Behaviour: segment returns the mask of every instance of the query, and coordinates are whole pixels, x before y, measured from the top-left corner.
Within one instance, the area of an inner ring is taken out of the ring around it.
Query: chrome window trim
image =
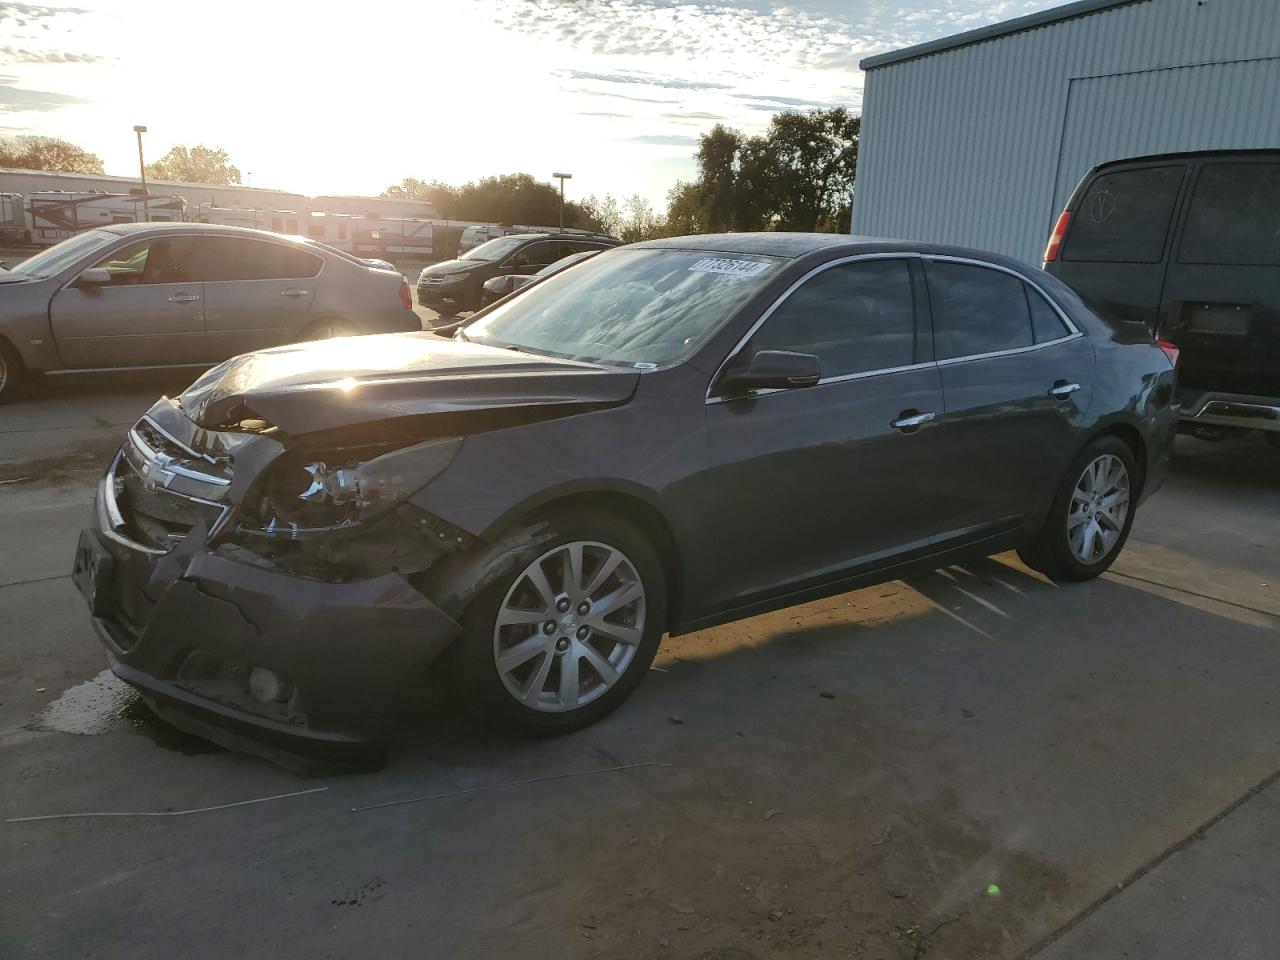
[[[793,282],[773,301],[727,354],[710,379],[704,403],[709,404],[723,402],[727,399],[721,396],[712,397],[712,391],[724,370],[756,332],[797,289],[814,276],[829,269],[853,262],[890,259],[912,260],[921,258],[920,253],[908,251],[904,252],[860,254],[839,258],[815,266]],[[892,368],[886,368],[820,379],[815,386],[847,379],[858,379],[932,365],[932,360],[924,363]],[[780,388],[756,391],[752,394],[753,398],[780,392],[791,392]]]
[[[941,367],[1033,352],[1083,338],[1084,334],[1049,293],[1037,282],[1014,269],[1003,265],[970,257],[904,251],[900,252],[852,255],[823,263],[805,273],[780,294],[729,352],[710,379],[705,400],[706,405],[724,402],[729,399],[742,399],[712,396],[712,390],[724,370],[756,332],[797,288],[817,274],[834,267],[849,263],[867,260],[900,259],[958,263],[992,270],[1010,275],[1034,289],[1052,308],[1069,332],[1063,337],[1022,347],[931,361],[914,364],[822,378],[814,386],[863,379],[934,366]],[[772,394],[792,391],[779,388],[756,391],[751,395],[752,399]]]

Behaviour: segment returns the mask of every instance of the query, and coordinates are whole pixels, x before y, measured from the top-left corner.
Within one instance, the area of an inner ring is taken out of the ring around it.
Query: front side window
[[[1280,165],[1263,163],[1215,163],[1205,165],[1198,178],[1187,217],[1178,258],[1181,263],[1224,265],[1280,265]]]
[[[562,257],[563,251],[560,243],[549,241],[541,241],[530,244],[519,252],[515,257],[515,266],[539,268],[552,264]]]
[[[761,350],[785,350],[817,356],[822,377],[827,378],[912,365],[916,356],[915,314],[909,268],[906,260],[871,260],[838,265],[813,276],[785,299],[750,340],[746,353],[747,357]]]
[[[462,336],[481,343],[556,356],[628,366],[658,366],[682,358],[704,341],[780,268],[775,258],[668,249],[622,249],[599,254],[570,269],[551,275],[510,300],[503,301],[462,330]]]
[[[200,281],[199,261],[196,249],[196,237],[183,237],[148,240],[128,246],[93,265],[106,269],[111,276],[110,287],[172,283],[191,283]]]
[[[488,241],[477,246],[461,255],[458,259],[463,260],[475,260],[491,262],[495,262],[503,259],[522,244],[526,242],[525,238],[518,236],[507,236]]]
[[[927,275],[934,325],[936,353],[939,360],[992,353],[1032,346],[1034,341],[1025,284],[1012,274],[979,266],[941,261],[927,263]]]
[[[208,237],[204,239],[205,277],[207,281],[302,279],[315,277],[323,262],[321,258],[289,244],[242,239],[238,237]]]
[[[1093,181],[1072,215],[1062,259],[1071,261],[1157,263],[1162,259],[1175,204],[1185,171],[1181,164],[1119,171],[1099,176]]]

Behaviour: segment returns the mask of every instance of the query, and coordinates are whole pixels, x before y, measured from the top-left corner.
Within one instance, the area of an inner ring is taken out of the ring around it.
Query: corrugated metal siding
[[[1096,163],[1136,154],[1212,148],[1280,146],[1280,66],[1280,3],[1275,0],[1151,0],[868,71],[853,218],[854,233],[976,246],[1038,262],[1054,216],[1080,176]]]

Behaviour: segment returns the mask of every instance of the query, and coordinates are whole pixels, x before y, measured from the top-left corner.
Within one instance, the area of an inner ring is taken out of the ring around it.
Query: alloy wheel
[[[579,709],[602,696],[617,683],[633,661],[644,634],[645,588],[632,562],[618,549],[595,541],[574,541],[551,549],[528,565],[515,579],[500,606],[493,631],[493,660],[506,691],[525,707],[544,712],[561,713]]]
[[[0,351],[0,395],[3,395],[9,379],[9,371],[6,359],[2,351]]]
[[[1085,468],[1072,492],[1067,524],[1069,546],[1075,559],[1084,564],[1095,564],[1107,557],[1116,546],[1124,529],[1130,506],[1130,483],[1128,471],[1123,462],[1113,454],[1104,454],[1091,461]]]

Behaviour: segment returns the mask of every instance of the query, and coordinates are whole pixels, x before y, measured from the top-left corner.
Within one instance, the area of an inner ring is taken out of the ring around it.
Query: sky
[[[642,194],[661,210],[672,185],[693,175],[698,136],[719,121],[749,133],[762,132],[775,111],[830,106],[860,108],[863,79],[857,63],[865,57],[1059,5],[1064,0],[744,0],[376,0],[364,4],[249,0],[88,0],[66,5],[0,1],[0,136],[36,134],[65,138],[101,156],[108,173],[131,174],[138,170],[133,124],[145,124],[148,162],[177,144],[223,146],[251,184],[307,194],[375,194],[407,176],[456,184],[499,173],[526,172],[549,180],[552,171],[572,172],[566,196]]]

